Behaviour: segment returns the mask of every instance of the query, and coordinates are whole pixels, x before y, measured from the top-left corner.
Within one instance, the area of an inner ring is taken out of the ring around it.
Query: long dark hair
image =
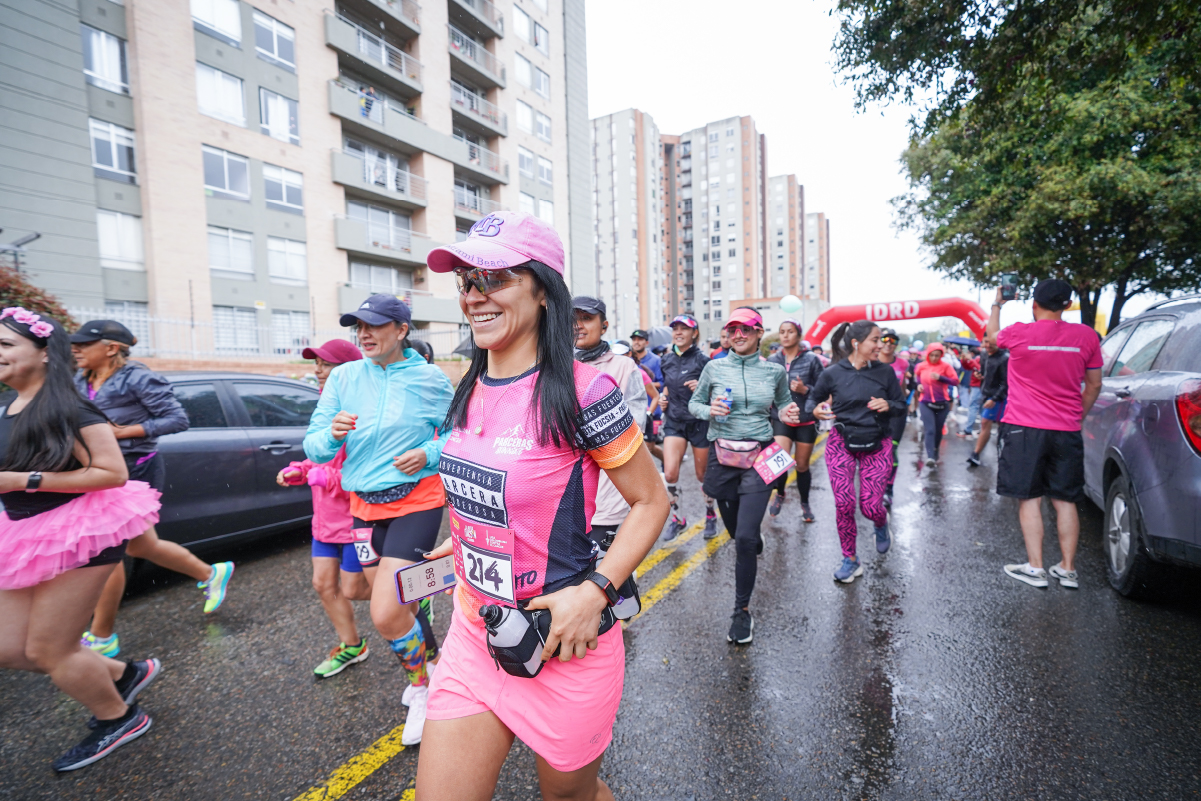
[[[3,464],[0,468],[6,471],[61,471],[70,464],[77,440],[91,454],[83,440],[80,429],[80,407],[87,407],[99,414],[100,410],[80,395],[73,381],[74,365],[68,335],[59,323],[43,317],[43,321],[52,325],[54,329],[48,338],[40,338],[30,332],[28,326],[18,323],[10,317],[0,323],[13,332],[31,341],[39,348],[47,352],[46,375],[41,389],[14,420]]]
[[[582,432],[578,426],[581,409],[575,387],[573,346],[575,333],[575,323],[571,294],[562,276],[543,263],[530,261],[518,267],[532,272],[536,287],[544,291],[546,304],[539,318],[537,359],[540,369],[535,380],[534,397],[539,416],[538,441],[542,446],[551,441],[557,448],[566,443],[574,448],[582,443]],[[465,426],[470,399],[478,378],[487,373],[488,352],[473,342],[470,367],[458,384],[444,423],[446,428]]]
[[[854,348],[852,340],[861,343],[867,339],[873,329],[878,327],[874,321],[862,319],[851,323],[843,323],[835,329],[831,336],[832,359],[835,363],[849,357]]]

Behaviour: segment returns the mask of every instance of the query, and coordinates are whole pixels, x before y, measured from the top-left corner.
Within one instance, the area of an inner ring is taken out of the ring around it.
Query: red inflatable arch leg
[[[983,339],[988,319],[982,307],[973,301],[960,298],[943,298],[941,299],[900,301],[832,307],[821,314],[805,334],[805,340],[812,345],[817,345],[824,341],[838,324],[864,319],[876,321],[881,323],[950,316],[962,320],[977,338]]]

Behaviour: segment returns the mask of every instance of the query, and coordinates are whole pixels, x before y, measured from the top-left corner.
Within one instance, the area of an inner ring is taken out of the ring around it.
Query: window
[[[736,257],[737,253],[736,248],[730,248],[728,252],[728,256],[732,258]]]
[[[516,35],[523,41],[530,42],[531,34],[532,19],[519,7],[514,5],[513,10],[515,29]]]
[[[545,98],[550,98],[550,76],[545,72],[535,67],[534,72],[534,79],[533,88],[535,92]]]
[[[148,304],[144,302],[124,301],[110,301],[105,302],[104,306],[106,318],[119,321],[126,326],[137,339],[139,343],[132,348],[133,355],[144,355],[150,346],[150,327],[148,309]]]
[[[215,386],[211,383],[175,383],[172,387],[176,399],[184,409],[189,422],[189,429],[208,428],[221,428],[228,427],[228,422]]]
[[[519,160],[519,168],[522,175],[532,178],[535,177],[535,156],[533,152],[523,147],[519,146],[518,150]]]
[[[1108,376],[1115,360],[1130,333],[1134,330],[1134,325],[1111,332],[1101,344],[1101,352],[1103,360],[1102,375]]]
[[[97,224],[101,267],[116,269],[140,271],[144,270],[144,262],[141,217],[105,210],[97,210]]]
[[[277,166],[265,163],[263,166],[265,197],[268,206],[286,211],[301,212],[303,208],[303,174]]]
[[[716,235],[711,237],[711,245],[719,245],[721,241],[720,235]]]
[[[534,4],[540,9],[544,12],[548,10],[548,0],[533,0]]]
[[[520,84],[529,87],[533,86],[533,68],[531,62],[519,54],[515,54],[515,74],[517,79]]]
[[[128,94],[129,89],[125,41],[109,34],[86,25],[81,25],[81,33],[85,76],[88,83],[113,92]]]
[[[399,296],[405,296],[412,287],[412,273],[387,266],[352,262],[350,266],[350,279],[355,288],[366,289],[372,293],[387,293]],[[468,229],[463,232],[466,239]]]
[[[549,186],[553,184],[553,180],[552,175],[553,165],[551,161],[543,157],[538,157],[538,177],[541,183]]]
[[[367,241],[376,246],[390,249],[411,250],[411,219],[409,215],[372,205],[352,201],[347,204],[349,218],[366,224]]]
[[[265,382],[234,383],[235,390],[245,406],[249,416],[251,427],[306,427],[319,398],[318,392],[309,389]]]
[[[215,349],[219,351],[239,351],[257,353],[259,349],[257,314],[253,308],[214,305],[212,309],[213,315],[213,333]]]
[[[534,197],[526,193],[519,193],[519,211],[532,215],[536,215],[536,201]]]
[[[211,270],[239,274],[245,276],[253,276],[253,239],[251,233],[213,226],[208,226],[209,261]]]
[[[235,45],[241,41],[241,21],[239,3],[235,0],[191,0],[192,19],[201,26],[201,30]]]
[[[208,145],[202,147],[204,166],[204,175],[206,194],[245,200],[249,199],[248,162],[246,158]]]
[[[246,125],[243,91],[243,83],[241,79],[198,62],[196,67],[197,92],[199,109],[201,113],[241,126]]]
[[[256,9],[253,14],[256,51],[259,57],[295,71],[294,32],[292,28],[260,12]]]
[[[516,121],[519,128],[527,132],[533,133],[534,129],[534,112],[532,107],[520,100],[516,101]]]
[[[312,329],[308,312],[282,310],[273,310],[271,316],[271,328],[272,350],[275,354],[281,355],[290,354],[300,355],[304,349],[311,344]]]
[[[533,23],[533,45],[544,55],[549,56],[549,33],[547,29],[538,23]]]
[[[550,117],[540,112],[536,112],[535,117],[536,126],[534,131],[538,138],[548,143],[552,142],[551,131],[551,121]]]
[[[1175,321],[1170,319],[1152,319],[1139,324],[1123,346],[1112,371],[1111,375],[1115,377],[1134,375],[1149,370],[1160,350],[1174,328]]]
[[[719,134],[715,132],[709,134],[708,141],[711,142],[715,142],[719,141]],[[716,148],[711,148],[710,152],[714,157],[717,151]]]
[[[270,277],[280,282],[302,284],[307,281],[306,253],[306,243],[277,237],[268,237],[268,272]]]
[[[549,225],[554,225],[554,211],[553,202],[548,200],[543,199],[538,201],[538,211],[537,216]]]
[[[484,194],[478,185],[457,178],[454,183],[454,197],[456,207],[476,213],[483,214],[483,205],[480,201],[484,199]]]
[[[133,131],[107,122],[89,119],[89,124],[94,172],[96,176],[129,183],[136,183],[135,144]]]
[[[298,124],[298,106],[297,102],[265,89],[260,89],[260,110],[261,132],[281,141],[299,145]]]

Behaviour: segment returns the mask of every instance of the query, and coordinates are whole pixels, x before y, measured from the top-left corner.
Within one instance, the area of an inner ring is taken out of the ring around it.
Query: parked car
[[[282,488],[275,483],[276,474],[291,461],[303,459],[302,440],[319,395],[315,387],[298,381],[234,372],[164,372],[191,423],[187,431],[160,437],[158,449],[165,459],[166,481],[158,535],[196,550],[301,526],[312,517],[311,494],[307,486]]]
[[[1103,540],[1110,584],[1122,595],[1149,595],[1162,580],[1163,564],[1201,565],[1201,294],[1161,302],[1115,328],[1102,342],[1102,391],[1083,423],[1086,494],[1105,511]]]

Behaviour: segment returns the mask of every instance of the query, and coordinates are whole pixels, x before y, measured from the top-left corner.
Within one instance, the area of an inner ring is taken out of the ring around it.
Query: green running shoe
[[[363,661],[369,656],[369,650],[365,638],[362,638],[358,646],[349,646],[343,643],[331,650],[329,657],[314,669],[314,675],[319,679],[329,678],[339,673],[349,665]]]
[[[206,598],[204,609],[205,614],[214,612],[223,602],[225,598],[227,585],[235,570],[234,562],[223,562],[212,565],[213,573],[206,582],[198,582],[197,586],[204,589]]]
[[[431,625],[434,623],[434,614],[432,608],[431,597],[427,597],[419,600],[419,613],[424,614]]]
[[[114,632],[114,634],[107,638],[97,638],[86,630],[81,639],[81,645],[99,653],[104,656],[112,658],[117,656],[120,651],[118,635]]]

